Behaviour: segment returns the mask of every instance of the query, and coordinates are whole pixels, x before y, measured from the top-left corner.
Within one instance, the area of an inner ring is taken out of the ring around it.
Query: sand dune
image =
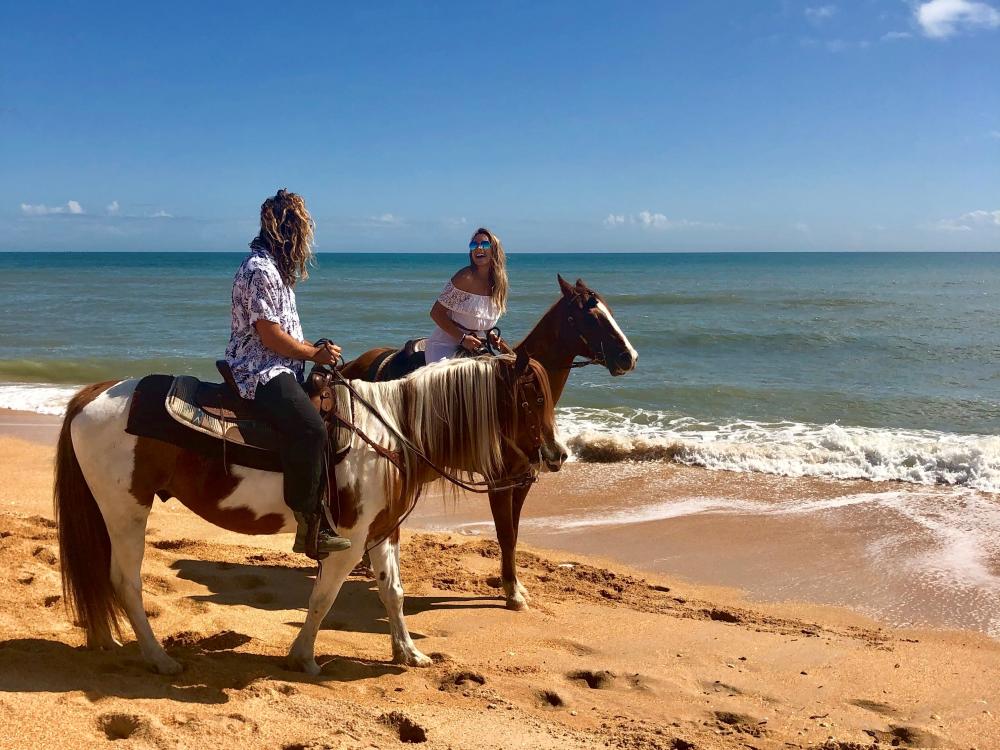
[[[521,555],[522,579],[533,595],[531,611],[513,614],[502,607],[494,542],[443,534],[408,533],[402,550],[408,622],[419,647],[436,661],[428,669],[406,669],[392,664],[387,624],[372,581],[359,574],[348,580],[319,637],[316,651],[324,672],[317,679],[286,670],[283,657],[300,623],[314,570],[303,557],[286,552],[289,537],[252,538],[216,532],[172,502],[154,507],[144,569],[144,592],[153,627],[186,670],[175,678],[147,672],[132,641],[116,653],[89,652],[62,608],[55,530],[49,517],[51,448],[3,438],[0,487],[0,747],[271,748],[368,748],[420,743],[428,747],[649,748],[925,747],[1000,748],[997,680],[1000,644],[976,633],[896,631],[842,610],[804,605],[752,605],[735,592],[692,585],[565,553],[527,551]]]

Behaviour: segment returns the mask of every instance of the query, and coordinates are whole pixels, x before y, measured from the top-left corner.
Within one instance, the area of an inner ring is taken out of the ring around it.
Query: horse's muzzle
[[[548,471],[553,472],[559,471],[561,467],[568,457],[568,452],[565,446],[561,442],[556,442],[553,446],[543,445],[540,450],[543,465]]]

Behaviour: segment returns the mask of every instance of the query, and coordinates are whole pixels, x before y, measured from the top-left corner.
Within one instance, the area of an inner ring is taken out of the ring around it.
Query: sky
[[[508,252],[601,251],[1000,250],[1000,0],[920,0],[573,2],[414,2],[368,3],[8,3],[0,36],[0,251],[73,250],[165,251],[243,250],[255,232],[260,202],[283,186],[304,196],[316,221],[317,251],[462,251],[475,227],[487,225],[501,237]]]

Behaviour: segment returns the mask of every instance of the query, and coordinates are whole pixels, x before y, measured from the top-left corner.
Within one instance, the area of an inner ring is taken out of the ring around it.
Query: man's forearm
[[[313,344],[297,341],[285,332],[276,324],[265,321],[259,321],[255,325],[265,346],[281,356],[296,360],[309,361],[315,356],[317,349]]]

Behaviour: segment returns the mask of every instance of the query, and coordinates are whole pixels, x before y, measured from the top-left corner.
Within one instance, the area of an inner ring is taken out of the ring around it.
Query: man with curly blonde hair
[[[250,244],[251,252],[239,267],[233,282],[231,337],[225,355],[241,397],[254,401],[258,411],[281,437],[280,450],[284,475],[284,500],[294,513],[298,526],[293,550],[323,559],[331,552],[348,549],[350,541],[322,525],[321,501],[324,490],[328,440],[326,425],[302,388],[305,360],[327,365],[335,364],[340,354],[340,347],[330,342],[318,347],[305,342],[297,311],[294,290],[295,283],[308,277],[307,267],[312,260],[314,224],[301,197],[284,189],[261,204],[260,231]],[[311,533],[316,535],[315,552],[306,542]]]

